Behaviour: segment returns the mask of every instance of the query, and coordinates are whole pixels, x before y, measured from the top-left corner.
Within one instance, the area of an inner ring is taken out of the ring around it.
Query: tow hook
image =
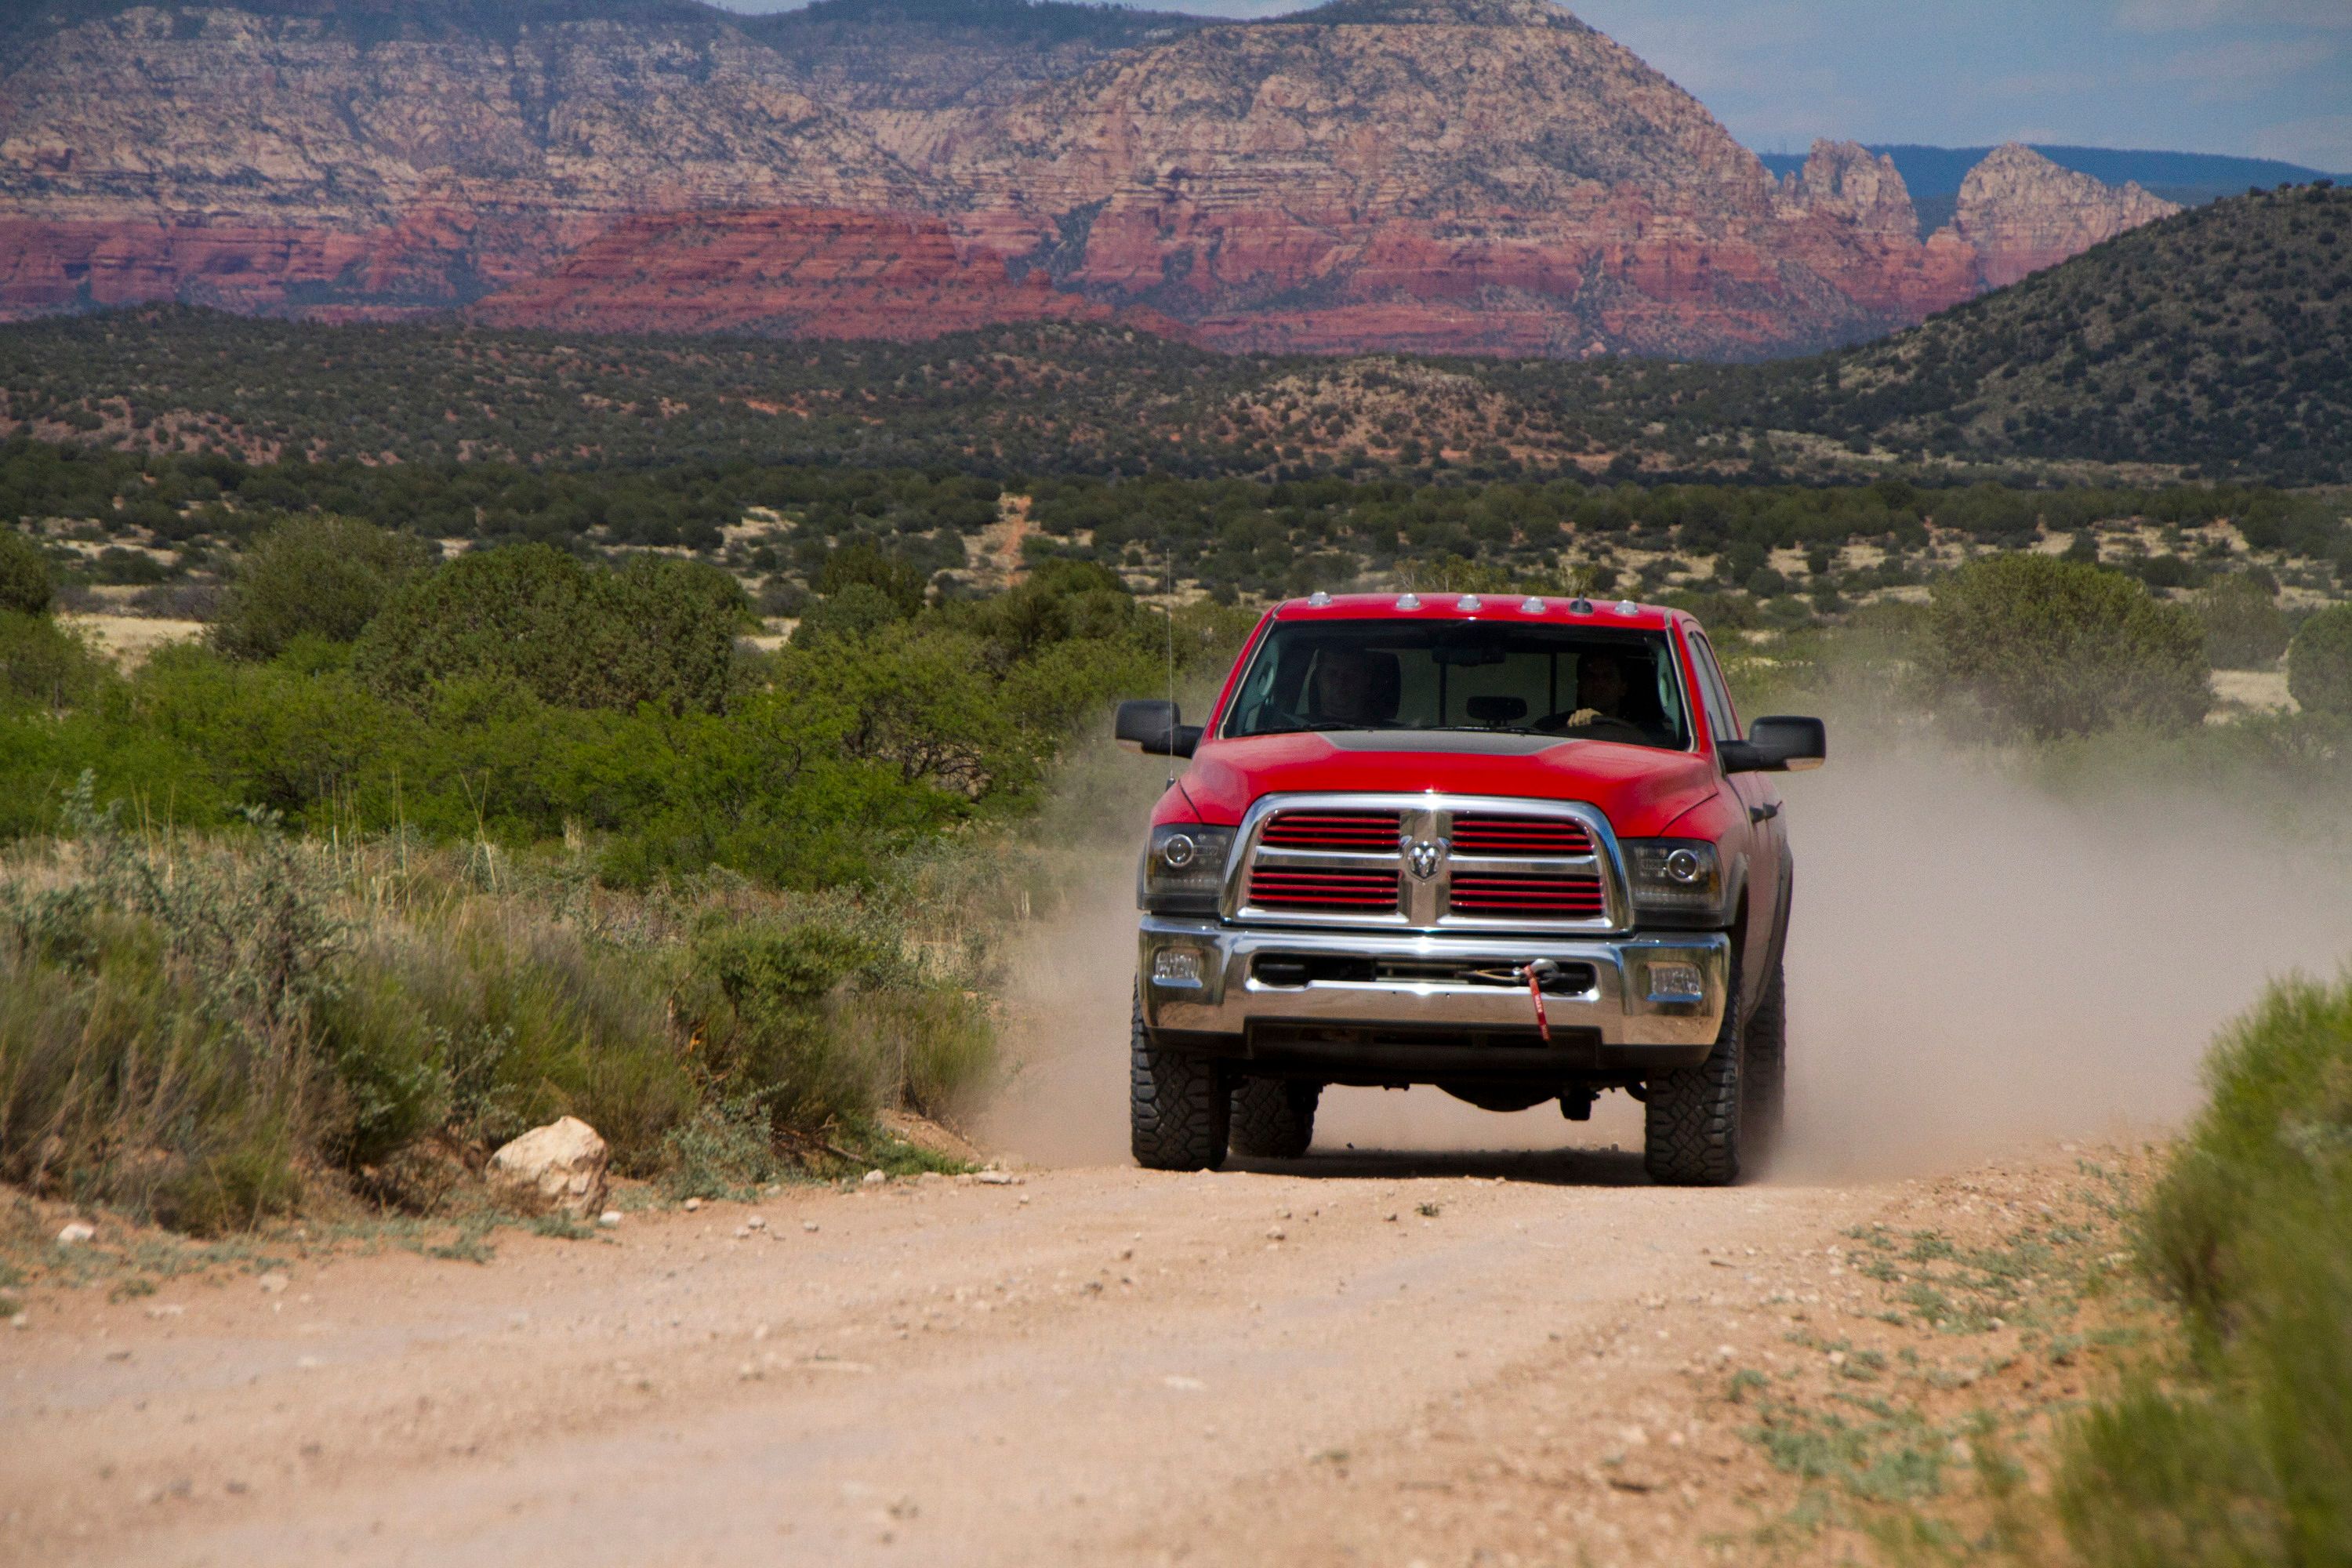
[[[1548,1047],[1551,1043],[1542,986],[1558,974],[1558,965],[1549,959],[1537,959],[1524,966],[1536,1023],[1542,1043]]]

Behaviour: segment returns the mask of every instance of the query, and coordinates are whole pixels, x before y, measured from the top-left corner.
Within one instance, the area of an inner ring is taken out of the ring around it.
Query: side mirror
[[[1755,721],[1748,741],[1725,742],[1718,748],[1726,773],[1805,771],[1822,766],[1826,759],[1826,726],[1818,719],[1790,716],[1768,716]]]
[[[1202,727],[1182,725],[1178,704],[1165,700],[1132,700],[1120,702],[1117,710],[1114,737],[1125,748],[1143,753],[1181,757],[1193,756],[1202,735]]]

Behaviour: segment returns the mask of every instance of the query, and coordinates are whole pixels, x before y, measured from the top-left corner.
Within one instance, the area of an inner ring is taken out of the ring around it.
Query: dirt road
[[[1022,1074],[988,1141],[1043,1163],[1015,1186],[936,1180],[849,1192],[799,1188],[759,1205],[640,1212],[596,1240],[565,1242],[500,1230],[490,1263],[286,1248],[281,1289],[257,1262],[112,1303],[105,1289],[32,1288],[24,1329],[0,1332],[0,1558],[13,1563],[673,1563],[719,1560],[845,1564],[1679,1563],[1728,1555],[1790,1497],[1723,1394],[1733,1367],[1845,1399],[1876,1356],[1908,1400],[2070,1397],[2080,1361],[2020,1341],[2016,1309],[1990,1300],[1969,1331],[1892,1342],[1904,1274],[1880,1257],[1859,1294],[1848,1232],[1878,1221],[1953,1234],[1974,1215],[1983,1246],[2067,1213],[2084,1180],[2059,1141],[2168,1122],[2196,1103],[2194,1065],[2215,1025],[2290,963],[2325,970],[2352,943],[2352,900],[2274,845],[2169,833],[2179,808],[2069,816],[2005,786],[1906,763],[1820,776],[1811,819],[1839,825],[1801,854],[1806,894],[1790,958],[1796,1152],[1782,1181],[1727,1191],[1663,1191],[1643,1182],[1622,1099],[1588,1127],[1335,1096],[1312,1158],[1284,1169],[1157,1177],[1123,1165],[1123,1036],[1132,926],[1124,862],[1029,964]],[[2039,1152],[2005,1169],[1982,1163],[2023,1138]]]
[[[1003,1186],[939,1178],[631,1215],[614,1233],[571,1243],[503,1230],[486,1266],[394,1252],[292,1259],[279,1279],[234,1271],[111,1304],[99,1289],[37,1294],[26,1328],[0,1337],[0,1551],[14,1563],[1037,1563],[1397,1561],[1432,1489],[1489,1459],[1496,1443],[1445,1444],[1465,1421],[1574,1473],[1622,1459],[1628,1441],[1740,1447],[1732,1433],[1692,1425],[1680,1374],[1772,1353],[1784,1331],[1766,1288],[1904,1195],[1901,1184],[1670,1191],[1643,1184],[1635,1156],[1602,1149],[1507,1155],[1396,1155],[1343,1150],[1282,1170],[1166,1177],[1116,1167],[1035,1172]],[[1596,1560],[1664,1560],[1748,1514],[1702,1473],[1658,1499],[1612,1475],[1578,1531]],[[1664,1511],[1612,1544],[1612,1504]],[[1412,1473],[1367,1489],[1339,1474],[1386,1466]]]

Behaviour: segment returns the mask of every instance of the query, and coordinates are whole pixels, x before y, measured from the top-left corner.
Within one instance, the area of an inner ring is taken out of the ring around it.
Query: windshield
[[[1578,627],[1466,622],[1381,621],[1310,621],[1276,626],[1265,638],[1239,688],[1223,734],[1232,738],[1308,731],[1417,730],[1550,734],[1683,750],[1690,745],[1687,710],[1664,635]]]

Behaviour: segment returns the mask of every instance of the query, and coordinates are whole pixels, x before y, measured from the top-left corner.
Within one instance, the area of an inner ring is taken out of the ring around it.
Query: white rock
[[[819,1229],[819,1223],[812,1220],[803,1222],[803,1231],[813,1233]]]
[[[986,1170],[976,1173],[973,1179],[980,1184],[993,1185],[1017,1185],[1023,1183],[1024,1178],[1007,1172],[993,1170]]]
[[[530,1205],[582,1216],[600,1212],[606,1195],[609,1150],[602,1137],[583,1121],[569,1116],[530,1131],[499,1149],[490,1159],[489,1176],[492,1183]]]
[[[878,1169],[872,1169],[866,1173],[862,1180],[864,1185],[871,1186],[884,1184],[888,1179],[887,1173]]]
[[[684,1201],[682,1207],[687,1212],[697,1212],[702,1207],[702,1200],[698,1197],[689,1197]]]
[[[614,1209],[608,1209],[602,1212],[597,1222],[601,1226],[608,1228],[616,1227],[622,1223],[623,1216],[621,1211]]]
[[[758,1231],[766,1229],[767,1221],[764,1216],[754,1215],[748,1219],[746,1223],[748,1228],[754,1231]]]
[[[281,1271],[272,1270],[264,1273],[257,1278],[257,1284],[263,1292],[274,1294],[281,1293],[289,1288],[289,1277]]]
[[[87,1223],[78,1221],[66,1224],[58,1234],[57,1241],[59,1246],[72,1247],[93,1241],[97,1234],[94,1226]]]

